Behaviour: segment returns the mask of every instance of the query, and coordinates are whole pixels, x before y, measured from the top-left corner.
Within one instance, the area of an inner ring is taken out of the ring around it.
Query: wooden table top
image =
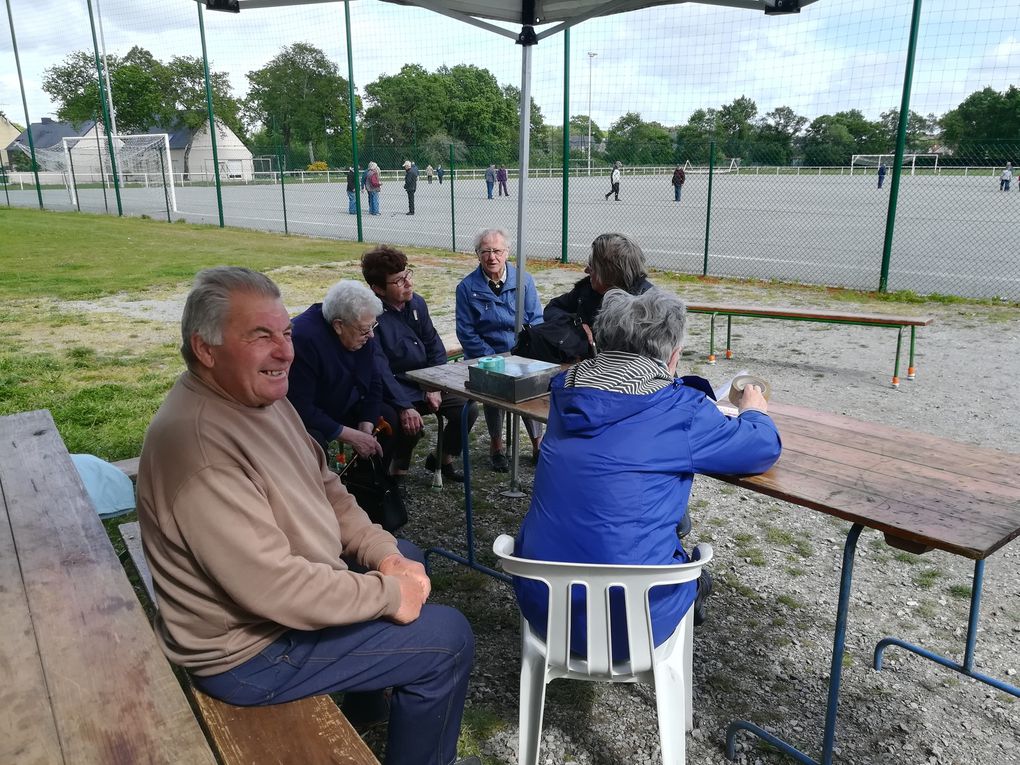
[[[770,471],[756,476],[712,476],[727,482],[884,532],[889,544],[916,552],[938,549],[974,559],[984,559],[1020,534],[1020,456],[779,402],[770,402],[769,409],[783,440],[783,454]],[[465,388],[468,363],[460,362],[406,373],[421,385],[457,394],[546,422],[548,418],[548,395],[517,404],[482,396]]]
[[[188,763],[214,765],[215,760],[170,666],[159,649],[152,630],[47,410],[0,417],[0,622],[3,626],[0,647],[0,761],[31,764]]]

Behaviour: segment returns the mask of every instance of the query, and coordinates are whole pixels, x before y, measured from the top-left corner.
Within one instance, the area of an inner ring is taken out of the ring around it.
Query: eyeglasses
[[[478,251],[478,254],[482,256],[496,255],[508,252],[506,248],[488,248],[486,249],[482,249]]]
[[[413,269],[407,269],[403,274],[392,280],[387,280],[385,284],[403,287],[408,286],[411,282],[413,274]]]
[[[370,327],[366,330],[361,329],[355,325],[351,325],[359,334],[362,337],[369,337],[379,325],[377,321],[374,321]]]

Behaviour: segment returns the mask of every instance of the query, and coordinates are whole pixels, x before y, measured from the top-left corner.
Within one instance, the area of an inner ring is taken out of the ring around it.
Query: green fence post
[[[10,203],[8,187],[8,177],[7,170],[3,164],[2,159],[0,159],[0,181],[2,181],[4,187],[6,202],[6,206],[11,207]]]
[[[94,47],[94,55],[99,86],[99,91],[102,110],[104,131],[106,134],[116,200],[117,204],[118,216],[123,216],[123,208],[120,190],[120,184],[112,133],[108,102],[105,86],[105,81],[101,67],[98,44],[91,0],[87,0],[87,4]]]
[[[6,4],[13,48],[21,93],[28,137],[32,170],[34,175],[37,193],[39,208],[44,209],[34,144],[34,140],[32,135],[31,122],[28,110],[20,63],[20,59],[14,26],[10,0],[6,0]]]
[[[109,214],[109,209],[107,189],[105,174],[103,171],[102,154],[102,150],[98,132],[96,129],[96,135],[97,157],[99,161],[101,186],[103,190],[104,204],[105,213]],[[94,115],[94,121],[98,126],[98,115]]]
[[[353,82],[353,65],[350,16],[349,9],[349,0],[344,0],[345,22],[348,68],[349,115],[352,138],[352,165],[355,170],[355,191],[357,234],[357,241],[360,243],[364,241],[363,234],[360,179],[361,173],[359,162],[356,120],[355,97]]]
[[[569,142],[570,138],[569,129],[569,82],[570,28],[564,31],[564,73],[563,78],[564,84],[563,111],[564,115],[563,128],[563,168],[562,191],[562,222],[561,226],[562,236],[561,263],[568,263],[568,244],[569,226],[568,222],[569,196]]]
[[[709,248],[713,182],[716,144],[715,141],[710,141],[709,173],[705,229],[704,261],[703,262],[703,276],[708,276]]]
[[[224,218],[216,136],[215,118],[212,97],[205,31],[204,26],[203,7],[202,3],[196,3],[198,12],[206,95],[207,110],[214,167],[214,174],[219,220],[219,226],[224,228]]]
[[[450,158],[448,175],[450,180],[451,219],[452,251],[456,252],[455,214],[454,189],[454,179],[455,175],[454,158],[454,145],[451,143],[449,147],[449,154]]]
[[[896,149],[893,163],[891,184],[879,284],[879,292],[887,292],[891,252],[903,157],[905,150],[906,133],[909,120],[909,110],[911,89],[921,7],[921,0],[914,0],[900,110]]]
[[[283,166],[283,155],[281,151],[278,155],[278,161],[281,167],[280,176],[281,195],[283,212],[283,217],[285,228],[285,234],[289,234],[288,221],[285,191],[285,184]]]

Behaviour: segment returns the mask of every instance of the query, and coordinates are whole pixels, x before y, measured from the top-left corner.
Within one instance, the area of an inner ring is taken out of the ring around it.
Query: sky
[[[810,119],[855,107],[874,120],[901,101],[912,4],[911,0],[819,0],[793,16],[766,16],[760,12],[686,2],[585,21],[570,31],[569,82],[570,114],[587,114],[590,97],[593,120],[604,129],[628,111],[669,126],[685,123],[695,109],[720,107],[743,95],[755,100],[761,115],[783,105]],[[925,0],[922,7],[911,101],[913,111],[941,116],[975,90],[988,86],[1000,91],[1020,81],[1020,0]],[[489,69],[503,85],[521,85],[521,48],[510,39],[425,10],[371,0],[351,0],[354,81],[359,90],[382,74],[396,74],[405,63],[417,63],[429,70],[464,63]],[[248,90],[247,73],[264,65],[285,45],[304,41],[322,48],[348,76],[343,3],[333,3],[246,11],[239,14],[204,13],[210,66],[228,73],[237,97]],[[75,50],[93,50],[86,0],[9,0],[31,120],[55,115],[56,106],[41,88],[44,72]],[[202,56],[197,5],[191,0],[92,0],[93,11],[101,20],[106,52],[123,55],[133,45],[143,46],[164,61],[175,55]],[[532,94],[548,123],[561,124],[564,110],[564,33],[545,38],[532,51]],[[6,7],[0,7],[0,110],[17,123],[25,122]]]

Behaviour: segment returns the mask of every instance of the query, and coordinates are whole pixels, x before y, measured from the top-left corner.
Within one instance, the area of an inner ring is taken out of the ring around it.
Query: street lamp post
[[[598,54],[595,52],[588,51],[589,63],[589,82],[588,115],[587,159],[588,161],[588,176],[591,177],[591,125],[592,119],[591,112],[592,106],[591,102],[592,98],[592,64],[593,60]]]

